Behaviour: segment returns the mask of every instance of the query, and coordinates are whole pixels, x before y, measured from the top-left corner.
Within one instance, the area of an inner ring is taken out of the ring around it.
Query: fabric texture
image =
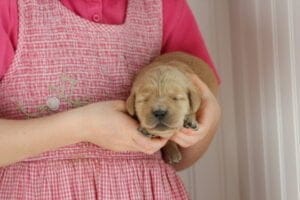
[[[188,199],[186,192],[182,183],[171,166],[169,166],[162,161],[160,154],[151,155],[151,156],[140,153],[117,153],[100,149],[96,146],[86,143],[80,143],[75,146],[71,146],[51,153],[44,157],[34,158],[30,161],[24,161],[0,170],[0,199],[7,200],[76,200],[91,200],[95,199],[104,200],[184,200]]]
[[[201,33],[192,12],[187,3],[186,0],[161,0],[163,7],[163,36],[161,54],[176,51],[183,51],[196,56],[204,60],[211,66],[220,83],[220,79],[214,66],[207,49]],[[121,24],[126,20],[127,0],[60,0],[62,4],[77,15],[85,19],[87,19],[96,23],[115,24]],[[0,79],[9,67],[17,47],[18,27],[19,23],[18,22],[17,0],[2,0],[0,3],[0,42],[1,46],[0,57]]]
[[[126,19],[123,24],[117,25],[95,23],[80,17],[68,9],[58,0],[18,0],[20,26],[19,27],[18,47],[12,64],[4,75],[0,83],[0,118],[17,119],[25,119],[39,117],[63,111],[94,102],[117,99],[124,99],[128,97],[132,80],[139,69],[160,54],[162,39],[162,9],[161,0],[128,0]],[[37,199],[125,199],[186,200],[188,196],[181,181],[172,167],[163,161],[160,152],[150,155],[140,153],[126,152],[120,153],[108,151],[90,143],[84,142],[49,151],[9,166],[0,168],[0,199],[28,200]]]

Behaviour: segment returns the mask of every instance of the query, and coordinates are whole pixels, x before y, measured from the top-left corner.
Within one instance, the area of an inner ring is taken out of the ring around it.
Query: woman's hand
[[[118,151],[139,151],[151,154],[157,151],[166,143],[166,139],[150,139],[143,136],[137,130],[137,122],[127,115],[125,111],[125,102],[121,101],[112,101],[110,102],[100,102],[63,112],[44,117],[27,120],[14,120],[0,119],[0,167],[8,165],[50,150],[54,150],[61,147],[84,141],[88,141],[107,149]]]
[[[84,140],[95,144],[109,150],[116,151],[132,151],[143,152],[149,154],[151,154],[157,151],[167,143],[167,139],[151,139],[144,136],[139,132],[137,130],[138,126],[138,122],[128,115],[126,111],[125,102],[120,100],[116,101],[111,101],[96,103],[85,106],[78,109],[78,114],[81,115],[81,118],[83,126],[84,136]]]
[[[220,118],[221,114],[221,110],[219,105],[217,99],[204,82],[200,80],[197,76],[192,75],[192,80],[197,87],[201,90],[202,95],[201,102],[201,107],[197,113],[197,120],[199,124],[199,128],[197,131],[190,129],[184,128],[175,134],[171,139],[182,147],[186,148],[191,146],[201,141],[207,134],[212,132],[216,132]]]
[[[199,79],[196,75],[192,75],[191,78],[195,85],[198,87],[202,94],[202,98],[201,107],[197,113],[197,120],[199,124],[199,128],[197,131],[190,129],[184,128],[176,133],[171,139],[171,140],[180,145],[183,156],[183,161],[175,168],[179,170],[185,168],[193,163],[201,157],[201,156],[207,149],[212,140],[212,139],[215,134],[217,130],[219,121],[221,116],[221,109],[216,98],[204,82]]]

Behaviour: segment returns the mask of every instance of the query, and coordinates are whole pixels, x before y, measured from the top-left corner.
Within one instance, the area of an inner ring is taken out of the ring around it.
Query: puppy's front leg
[[[165,161],[169,162],[171,164],[175,164],[180,162],[182,158],[182,156],[178,146],[177,145],[177,144],[171,141],[168,141],[166,145],[162,148],[163,155],[165,159]]]

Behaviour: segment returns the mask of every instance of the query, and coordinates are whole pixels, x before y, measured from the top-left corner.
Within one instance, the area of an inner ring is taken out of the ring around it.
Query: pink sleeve
[[[201,33],[194,16],[190,8],[185,0],[163,0],[164,24],[162,53],[177,51],[181,51],[189,53],[198,57],[202,59],[210,65],[214,72],[220,84],[220,78],[217,72],[213,62],[209,54]]]
[[[162,53],[165,53],[175,51],[185,51],[201,58],[211,66],[219,80],[220,80],[216,70],[205,45],[203,38],[192,13],[186,1],[187,0],[163,0],[164,25],[163,36],[163,42]],[[0,3],[0,80],[11,64],[16,49],[18,30],[18,17],[17,0],[1,0]],[[179,13],[175,15],[174,13]]]
[[[17,36],[17,4],[17,0],[1,0],[0,3],[0,81],[1,79],[11,63],[12,60],[15,53]]]

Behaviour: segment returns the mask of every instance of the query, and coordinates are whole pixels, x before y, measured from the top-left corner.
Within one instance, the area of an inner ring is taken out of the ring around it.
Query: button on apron
[[[56,97],[49,97],[46,102],[46,104],[50,110],[55,111],[59,109],[60,104],[60,100]]]
[[[101,18],[100,15],[96,14],[94,14],[93,17],[92,17],[94,22],[100,22]]]

